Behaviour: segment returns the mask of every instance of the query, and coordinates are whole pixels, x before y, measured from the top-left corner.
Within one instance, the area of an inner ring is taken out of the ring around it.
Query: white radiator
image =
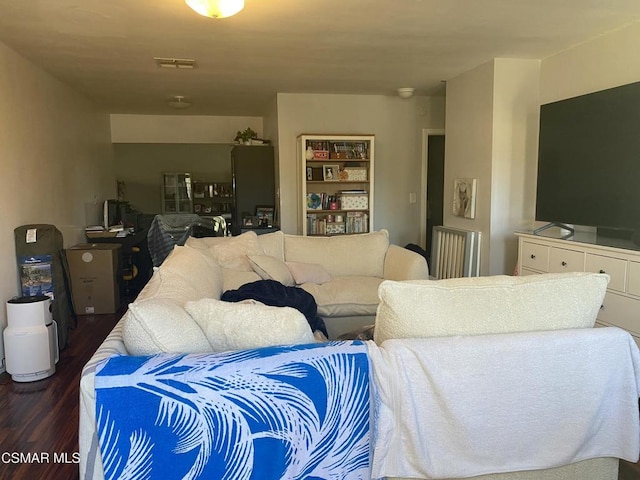
[[[433,227],[430,273],[436,279],[442,279],[479,276],[480,264],[480,243],[481,233],[477,231],[471,231],[441,226]]]

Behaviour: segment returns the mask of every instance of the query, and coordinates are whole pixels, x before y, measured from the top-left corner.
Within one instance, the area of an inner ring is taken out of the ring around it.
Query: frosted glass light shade
[[[204,16],[214,18],[222,18],[229,17],[238,13],[244,8],[244,0],[185,0],[185,3],[197,13]]]

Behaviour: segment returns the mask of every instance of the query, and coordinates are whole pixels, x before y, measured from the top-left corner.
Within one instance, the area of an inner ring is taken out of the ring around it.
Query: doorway
[[[422,247],[427,251],[427,257],[430,261],[432,233],[434,226],[443,225],[444,199],[444,170],[445,148],[445,137],[444,130],[423,130],[423,189],[421,197],[423,202],[423,214],[421,238]]]

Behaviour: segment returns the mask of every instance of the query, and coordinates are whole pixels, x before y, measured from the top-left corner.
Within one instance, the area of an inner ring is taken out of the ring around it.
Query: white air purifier
[[[58,361],[59,357],[57,330],[57,325],[52,316],[52,300],[45,295],[26,297],[19,297],[9,300],[6,305],[8,326],[3,333],[5,352],[6,370],[15,382],[29,382],[43,379],[55,374],[55,365]]]

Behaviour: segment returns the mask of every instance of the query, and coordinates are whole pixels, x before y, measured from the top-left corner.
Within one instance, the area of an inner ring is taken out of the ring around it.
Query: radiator
[[[431,256],[431,276],[437,279],[442,279],[479,276],[480,264],[480,245],[481,233],[476,231],[469,231],[455,228],[440,226],[435,226],[433,230]]]

